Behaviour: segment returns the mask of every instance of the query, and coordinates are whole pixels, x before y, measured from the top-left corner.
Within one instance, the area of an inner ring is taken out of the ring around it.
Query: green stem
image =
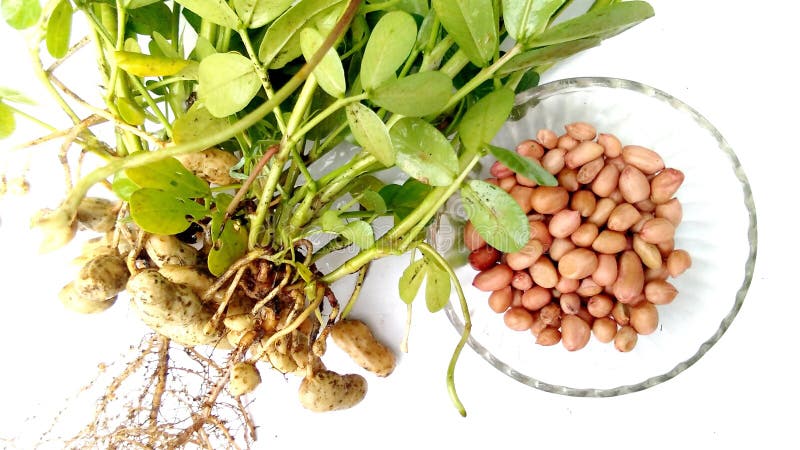
[[[361,0],[351,0],[341,17],[325,40],[316,52],[296,74],[278,92],[284,91],[287,87],[291,86],[292,90],[287,92],[286,96],[277,101],[278,93],[271,97],[266,104],[272,104],[273,108],[277,107],[291,92],[311,74],[327,52],[343,34],[358,10]],[[258,245],[260,229],[263,225],[284,165],[287,160],[291,145],[282,145],[280,151],[274,157],[272,164],[259,200],[255,215],[250,224],[250,231],[248,241],[249,248],[254,248]]]
[[[251,41],[246,29],[239,29],[239,35],[242,40],[249,58],[252,62],[263,87],[268,98],[272,98],[275,95],[270,83],[268,74],[265,67],[261,63]],[[274,112],[279,129],[284,136],[288,135],[286,125],[284,121],[282,112],[278,104],[273,112]]]
[[[522,51],[522,44],[516,44],[492,65],[488,66],[483,69],[453,95],[446,106],[441,110],[446,111],[453,107],[462,99],[485,81],[489,79],[507,62]]]
[[[440,41],[428,52],[424,54],[419,72],[436,70],[440,65],[446,53],[455,42],[452,37],[448,35]]]
[[[58,131],[57,128],[15,107],[11,104],[3,102],[2,104],[4,105],[15,114],[52,132]]]
[[[357,102],[367,98],[367,93],[362,93],[357,95],[338,99],[303,125],[294,135],[300,136],[304,136],[309,132],[316,127],[323,121],[343,107],[351,103]]]
[[[469,63],[469,59],[463,51],[459,49],[456,53],[454,53],[451,57],[442,67],[440,71],[452,79]]]
[[[451,400],[459,412],[461,416],[466,417],[466,411],[456,392],[454,375],[455,371],[455,367],[461,352],[468,340],[471,330],[472,325],[468,305],[460,282],[452,268],[440,254],[432,247],[426,243],[422,242],[417,244],[417,248],[424,253],[438,262],[440,266],[446,270],[456,288],[456,292],[458,296],[464,320],[464,328],[460,339],[454,351],[448,366],[446,381]]]
[[[355,285],[347,303],[344,309],[340,315],[340,319],[344,319],[347,317],[354,306],[357,300],[364,283],[365,277],[369,268],[369,262],[360,269]]]

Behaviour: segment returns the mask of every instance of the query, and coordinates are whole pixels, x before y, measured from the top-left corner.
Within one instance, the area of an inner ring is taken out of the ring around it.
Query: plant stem
[[[252,62],[263,87],[269,99],[275,95],[270,82],[266,69],[261,63],[256,52],[255,51],[246,29],[239,29],[239,35],[244,45],[249,58]],[[284,135],[288,135],[287,129],[280,106],[279,104],[273,111],[279,128]]]
[[[469,63],[469,59],[463,51],[459,49],[456,53],[454,53],[448,61],[441,67],[440,71],[452,79]]]
[[[55,132],[59,130],[55,127],[15,107],[11,104],[3,102],[3,104],[14,113],[21,117],[46,129],[51,132]]]
[[[468,305],[460,282],[452,268],[442,256],[432,247],[428,243],[420,242],[416,247],[421,251],[438,262],[441,267],[446,270],[452,281],[455,286],[464,319],[464,328],[460,339],[455,348],[448,367],[446,381],[451,400],[462,416],[466,418],[466,411],[456,392],[454,375],[455,371],[455,367],[461,352],[469,337],[472,325]]]
[[[454,106],[464,97],[485,81],[489,79],[509,60],[520,53],[522,50],[522,44],[516,44],[492,65],[488,66],[483,69],[453,95],[447,104],[442,110],[446,111]]]

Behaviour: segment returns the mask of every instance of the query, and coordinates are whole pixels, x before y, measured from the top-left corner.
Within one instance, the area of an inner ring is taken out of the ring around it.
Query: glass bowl
[[[504,326],[503,315],[494,313],[487,305],[488,294],[475,289],[471,283],[476,273],[466,262],[467,251],[462,240],[465,215],[457,198],[451,199],[430,229],[430,241],[454,266],[467,298],[472,324],[469,346],[496,368],[512,378],[540,390],[572,396],[607,397],[643,390],[673,378],[696,362],[721,338],[740,310],[752,279],[757,247],[756,214],[750,187],[738,159],[719,132],[694,109],[668,94],[637,82],[608,78],[574,78],[552,82],[518,94],[515,110],[493,143],[512,150],[523,139],[534,138],[538,129],[547,128],[563,134],[565,123],[584,121],[595,125],[598,132],[613,133],[625,144],[637,144],[653,149],[661,154],[667,166],[682,170],[686,178],[677,195],[683,206],[683,220],[676,232],[676,248],[688,249],[693,259],[692,268],[671,281],[680,292],[672,304],[658,306],[660,324],[653,334],[640,337],[633,351],[625,354],[593,338],[581,351],[569,352],[560,344],[549,347],[536,345],[530,332],[513,331]],[[460,335],[464,326],[458,299],[454,297],[444,311]],[[487,157],[475,178],[486,179],[492,160]]]

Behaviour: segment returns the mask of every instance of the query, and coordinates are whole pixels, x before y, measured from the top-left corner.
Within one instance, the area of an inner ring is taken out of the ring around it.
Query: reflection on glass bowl
[[[612,344],[603,344],[593,338],[585,348],[576,352],[568,352],[560,345],[545,347],[537,345],[531,333],[511,331],[504,324],[502,314],[495,314],[487,305],[488,294],[470,285],[476,272],[465,263],[467,253],[462,240],[465,216],[458,198],[450,200],[431,228],[430,239],[455,267],[469,304],[472,326],[469,345],[493,366],[514,379],[541,390],[572,396],[607,397],[643,390],[673,378],[699,360],[721,337],[732,323],[743,303],[752,278],[757,246],[756,215],[750,187],[738,159],[719,132],[694,109],[668,94],[637,82],[608,78],[575,78],[552,82],[519,94],[514,112],[493,143],[512,150],[519,141],[534,137],[537,130],[545,127],[562,133],[567,122],[584,121],[595,125],[598,132],[613,133],[625,144],[635,144],[652,148],[661,154],[667,165],[684,171],[685,181],[677,194],[683,206],[683,220],[676,233],[676,248],[688,249],[694,263],[687,272],[671,281],[680,292],[672,304],[659,306],[659,327],[653,334],[641,337],[631,353],[619,353]],[[446,314],[459,334],[464,325],[456,298],[446,308]],[[476,178],[486,179],[491,161],[488,157]]]

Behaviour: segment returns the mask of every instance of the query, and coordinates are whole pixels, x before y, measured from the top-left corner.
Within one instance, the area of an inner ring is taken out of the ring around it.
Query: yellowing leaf
[[[141,77],[156,76],[166,76],[175,75],[189,65],[191,61],[183,59],[160,57],[139,53],[124,51],[115,51],[113,55],[118,66],[130,74]]]

